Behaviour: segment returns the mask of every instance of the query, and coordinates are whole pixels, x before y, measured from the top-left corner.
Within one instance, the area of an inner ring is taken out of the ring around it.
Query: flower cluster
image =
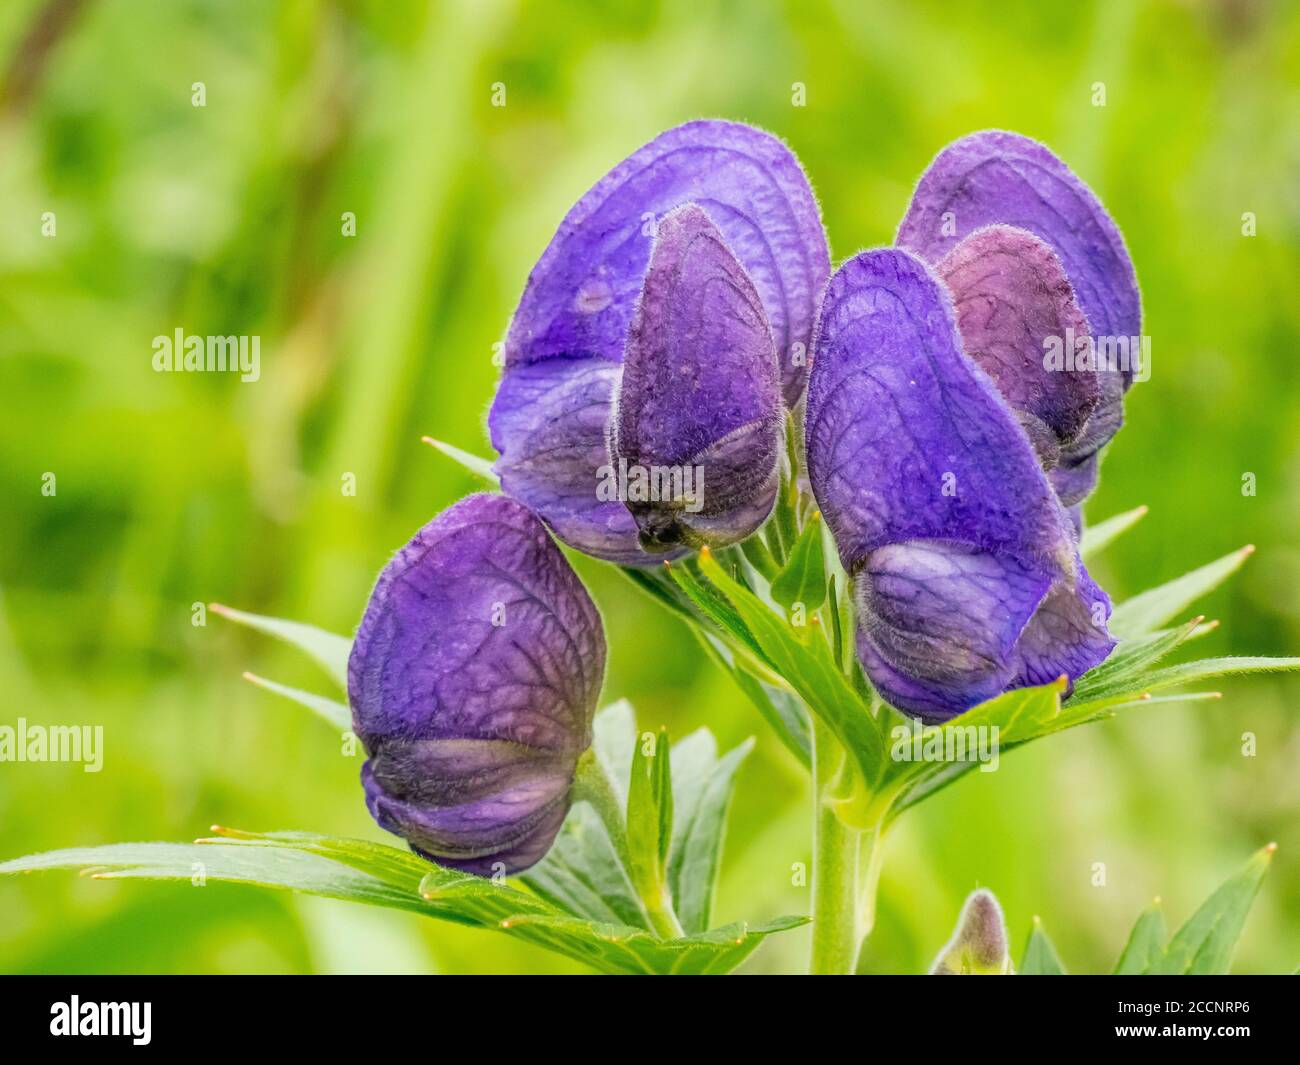
[[[1007,132],[976,133],[944,149],[921,179],[893,247],[860,253],[834,272],[813,191],[793,154],[773,136],[740,124],[699,120],[668,131],[619,164],[572,208],[531,274],[505,341],[505,368],[488,420],[503,496],[471,496],[435,519],[382,572],[351,653],[350,690],[355,726],[370,755],[362,774],[372,815],[430,859],[475,873],[522,870],[545,854],[566,813],[603,675],[605,648],[598,612],[546,530],[579,552],[632,567],[743,542],[768,521],[791,453],[806,459],[807,482],[854,584],[857,657],[868,679],[889,703],[928,722],[942,721],[1009,688],[1078,677],[1110,653],[1109,601],[1078,559],[1079,505],[1096,483],[1100,450],[1118,428],[1133,367],[1045,361],[1050,342],[1139,333],[1139,300],[1132,267],[1117,230],[1089,189],[1043,146]],[[803,428],[803,440],[785,440],[787,424]]]

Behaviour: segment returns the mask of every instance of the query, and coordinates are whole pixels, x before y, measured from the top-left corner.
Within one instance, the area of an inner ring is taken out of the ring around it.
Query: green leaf
[[[644,899],[658,897],[666,887],[665,862],[672,831],[671,758],[668,735],[662,731],[657,734],[645,733],[634,743],[630,784],[626,812],[627,837],[630,866],[628,871],[633,884]]]
[[[1142,690],[1140,681],[1133,679],[1193,635],[1201,626],[1201,619],[1197,618],[1175,629],[1161,631],[1120,641],[1108,658],[1086,674],[1079,680],[1069,702],[1081,702],[1124,691]]]
[[[674,614],[694,624],[697,618],[675,593],[672,580],[665,577],[667,569],[662,566],[647,569],[643,567],[627,566],[616,566],[612,568],[626,578],[644,594]]]
[[[771,610],[760,600],[723,571],[707,550],[700,553],[701,571],[726,597],[773,667],[800,696],[811,711],[819,715],[852,755],[867,782],[874,781],[884,760],[881,737],[870,711],[838,669],[825,639],[809,624],[805,642],[795,635],[795,629]]]
[[[942,725],[922,728],[908,719],[901,724],[908,734],[891,731],[889,756],[880,788],[887,796],[895,796],[889,813],[892,818],[983,764],[980,757],[992,754],[992,727],[997,726],[997,759],[1017,746],[1059,730],[1063,681],[1046,685],[1012,690],[977,706]],[[930,744],[944,755],[940,760],[925,757]],[[918,731],[921,759],[916,759]]]
[[[572,808],[551,848],[541,862],[525,872],[520,879],[537,894],[572,916],[602,923],[614,923],[651,931],[649,921],[600,818],[586,802],[577,802]]]
[[[1102,696],[1092,695],[1078,704],[1072,701],[1069,707],[1071,712],[1102,707],[1108,701],[1125,700],[1165,688],[1197,683],[1218,677],[1252,673],[1294,671],[1300,669],[1300,657],[1281,658],[1252,656],[1224,657],[1202,659],[1151,670],[1131,679],[1123,687],[1131,689],[1126,693],[1112,693]]]
[[[520,877],[529,887],[575,917],[601,922],[614,922],[651,931],[651,925],[608,832],[597,812],[585,801],[575,802],[556,840],[544,858]],[[592,749],[620,810],[626,809],[637,729],[633,707],[625,698],[610,705],[594,716]]]
[[[295,847],[252,847],[233,841],[216,844],[131,843],[70,849],[31,855],[0,864],[0,875],[54,869],[82,869],[97,879],[148,879],[181,880],[197,884],[210,880],[292,890],[319,896],[422,912],[425,908],[417,893],[420,876],[411,875],[401,884],[391,875],[376,875]]]
[[[310,710],[339,731],[346,733],[351,731],[352,723],[350,708],[345,704],[330,698],[277,683],[249,672],[244,672],[244,678],[254,685],[282,696]]]
[[[624,700],[602,711],[595,719],[593,750],[619,810],[633,809],[631,818],[618,814],[629,835],[628,852],[635,850],[644,858],[635,880],[625,868],[606,826],[585,799],[579,799],[547,856],[521,877],[529,887],[571,915],[600,922],[613,922],[654,931],[639,888],[644,885],[651,903],[667,895],[685,934],[703,933],[708,927],[721,859],[726,813],[738,768],[752,748],[752,739],[719,759],[715,739],[703,728],[668,747],[666,737],[657,737],[655,756],[644,756],[645,736],[638,737],[632,707]],[[633,794],[630,781],[639,781]]]
[[[1119,638],[1140,636],[1151,632],[1178,616],[1191,604],[1217,587],[1240,568],[1255,549],[1249,545],[1167,583],[1139,594],[1116,607],[1109,621],[1110,631]]]
[[[638,737],[634,708],[628,699],[621,699],[605,708],[596,715],[593,726],[593,748],[614,788],[621,805],[626,806],[631,775],[634,749]]]
[[[87,869],[103,879],[138,878],[192,882],[218,881],[256,885],[393,908],[503,933],[576,959],[607,973],[723,973],[740,964],[768,935],[803,925],[807,919],[793,915],[752,927],[737,923],[700,935],[665,941],[640,928],[576,919],[542,898],[509,885],[441,869],[405,851],[365,841],[334,839],[303,833],[249,834],[221,830],[230,838],[193,844],[141,843],[74,849],[38,854],[0,864],[0,875],[52,869]]]
[[[758,658],[764,665],[770,665],[759,643],[729,599],[718,591],[714,584],[700,579],[685,563],[668,567],[671,577],[696,607],[721,630],[723,635]]]
[[[781,741],[803,766],[811,767],[811,736],[807,713],[797,697],[787,691],[762,682],[745,670],[724,661],[723,666],[773,729]]]
[[[211,611],[237,623],[278,638],[298,648],[318,663],[331,676],[341,689],[347,690],[347,665],[352,642],[347,638],[307,624],[244,612],[214,602],[210,607]]]
[[[709,928],[721,863],[727,814],[734,790],[736,772],[755,745],[752,737],[718,760],[714,738],[705,730],[698,730],[674,747],[674,788],[673,807],[676,812],[668,864],[668,880],[678,918],[687,934],[702,932]]]
[[[1148,512],[1148,507],[1144,505],[1112,517],[1094,526],[1086,527],[1080,540],[1080,553],[1086,561],[1097,554],[1118,537],[1138,523]]]
[[[760,535],[751,535],[741,542],[740,547],[745,558],[754,569],[770,582],[776,577],[780,569],[766,544]]]
[[[1159,897],[1152,904],[1138,919],[1131,932],[1114,971],[1115,975],[1136,975],[1142,973],[1162,956],[1167,935],[1165,921]]]
[[[772,599],[788,610],[797,602],[803,603],[808,614],[820,607],[826,596],[826,580],[819,515],[814,513],[798,537],[786,564],[771,585]]]
[[[1019,971],[1021,975],[1064,975],[1065,971],[1054,947],[1042,926],[1040,919],[1035,915]]]
[[[612,974],[717,975],[732,971],[752,954],[766,936],[805,925],[809,919],[801,916],[787,916],[756,926],[736,922],[702,934],[663,941],[646,931],[583,922],[572,918],[525,914],[510,917],[502,924],[505,930],[535,944],[578,959],[601,971]]]
[[[456,462],[468,471],[489,482],[495,487],[499,487],[500,483],[499,478],[493,469],[493,460],[480,457],[447,443],[425,435],[421,440]]]
[[[1145,971],[1152,974],[1188,975],[1227,974],[1232,953],[1244,927],[1246,919],[1276,849],[1276,844],[1270,844],[1254,854],[1243,868],[1221,885],[1176,933],[1160,957]]]

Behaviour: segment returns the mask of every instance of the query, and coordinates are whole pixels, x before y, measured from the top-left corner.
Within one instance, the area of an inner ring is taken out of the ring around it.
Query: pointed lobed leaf
[[[873,781],[879,773],[884,754],[881,739],[869,707],[864,705],[838,668],[824,640],[814,632],[804,643],[796,636],[794,628],[775,614],[760,600],[726,573],[709,551],[700,554],[701,571],[727,598],[760,647],[764,656],[800,696],[811,712],[818,714],[854,757],[867,782]]]
[[[701,730],[677,745],[675,757],[679,770],[674,775],[674,808],[676,812],[671,851],[668,862],[668,879],[678,917],[687,933],[703,932],[709,928],[720,869],[728,810],[735,785],[736,772],[755,745],[752,737],[718,760],[714,755],[715,744],[711,735]],[[680,772],[684,752],[697,761],[688,772]]]
[[[576,919],[546,900],[510,886],[433,867],[407,852],[364,841],[331,839],[305,833],[229,834],[232,838],[195,844],[137,843],[54,851],[0,863],[0,875],[54,869],[91,869],[98,878],[141,878],[190,882],[200,874],[207,880],[263,886],[405,910],[461,924],[503,932],[586,963],[607,973],[726,973],[742,962],[768,935],[803,925],[806,917],[786,917],[753,927],[735,923],[702,935],[664,942],[640,928]]]
[[[342,732],[350,732],[352,727],[351,710],[346,704],[330,698],[278,683],[246,671],[244,678],[258,687],[282,696],[310,710],[326,722]]]
[[[1065,975],[1065,970],[1051,941],[1042,927],[1040,919],[1035,917],[1019,970],[1021,975]]]
[[[906,735],[891,739],[888,761],[881,787],[896,795],[890,809],[891,819],[982,765],[980,758],[992,755],[992,727],[997,729],[997,759],[1017,746],[1057,731],[1064,683],[1058,681],[1048,685],[1014,690],[994,698],[939,726],[931,726],[921,732],[922,751],[931,737],[938,737],[946,756],[940,761],[918,760],[910,756],[915,752],[914,725],[906,723]],[[948,759],[947,751],[960,756]],[[984,746],[980,747],[981,734],[985,737]]]
[[[351,648],[351,641],[345,637],[303,623],[241,611],[214,602],[209,607],[214,613],[240,624],[275,637],[298,648],[319,664],[343,690],[347,688],[347,663]]]
[[[1232,954],[1276,848],[1276,844],[1271,844],[1254,854],[1243,868],[1222,884],[1175,934],[1162,955],[1147,968],[1148,973],[1166,975],[1227,974]]]
[[[1153,903],[1138,919],[1131,931],[1114,971],[1114,975],[1135,975],[1143,973],[1147,968],[1156,963],[1163,954],[1167,935],[1164,916],[1158,897]]]
[[[604,826],[597,815],[586,802],[575,803],[548,855],[520,877],[534,892],[571,916],[597,922],[619,924],[650,931],[648,919]]]
[[[659,896],[664,884],[664,860],[671,837],[672,816],[670,743],[666,732],[661,731],[657,734],[643,734],[634,742],[626,816],[627,840],[630,865],[628,873],[639,894],[645,899]]]
[[[770,665],[760,644],[730,600],[711,583],[698,577],[686,563],[668,567],[672,579],[702,615],[714,623],[722,636],[735,647],[742,648],[765,665]]]
[[[808,716],[797,696],[786,690],[764,683],[745,670],[723,662],[726,669],[774,731],[783,744],[805,768],[811,767],[811,742]]]
[[[796,603],[802,603],[808,614],[822,606],[826,596],[826,582],[822,528],[819,514],[814,513],[796,540],[787,562],[771,585],[771,597],[788,610]]]
[[[1110,629],[1120,638],[1140,636],[1153,631],[1176,617],[1196,600],[1212,591],[1239,569],[1255,550],[1252,544],[1240,549],[1171,581],[1142,593],[1116,606],[1110,620]]]
[[[499,478],[493,469],[493,460],[478,456],[445,442],[429,436],[423,436],[422,441],[457,463],[465,469],[496,487],[500,485]]]
[[[1124,691],[1141,691],[1143,672],[1192,636],[1200,626],[1200,619],[1195,619],[1177,628],[1121,641],[1109,658],[1080,679],[1071,696],[1070,702],[1083,702],[1106,697]]]
[[[1136,525],[1148,512],[1149,508],[1144,505],[1112,517],[1096,525],[1085,528],[1080,539],[1080,554],[1086,560],[1095,556],[1122,534]]]

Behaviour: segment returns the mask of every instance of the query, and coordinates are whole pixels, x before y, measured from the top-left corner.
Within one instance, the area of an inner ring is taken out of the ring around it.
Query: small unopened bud
[[[931,975],[1010,975],[1014,971],[1009,953],[1005,924],[1000,906],[991,892],[980,888],[969,896],[964,906],[953,937],[940,952],[930,970]]]

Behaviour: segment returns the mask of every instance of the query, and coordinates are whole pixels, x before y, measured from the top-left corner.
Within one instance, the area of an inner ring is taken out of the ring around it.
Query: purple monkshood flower
[[[1079,560],[1074,529],[1016,412],[981,363],[964,351],[952,294],[937,274],[918,257],[902,249],[881,249],[856,255],[831,277],[820,313],[808,394],[806,439],[810,484],[855,587],[858,656],[870,680],[891,704],[930,723],[941,722],[1010,688],[1046,683],[1065,675],[1072,681],[1103,660],[1115,645],[1106,628],[1111,605]],[[1028,378],[1016,378],[1026,411],[1050,428],[1078,417],[1074,393]],[[1063,313],[1060,287],[1047,286],[1045,315]],[[1033,320],[1040,309],[1017,306],[1017,315]]]
[[[488,419],[503,490],[536,512],[561,540],[586,553],[622,564],[654,563],[688,546],[734,543],[761,524],[771,507],[774,469],[783,420],[779,397],[793,407],[803,394],[816,304],[829,273],[829,254],[815,198],[797,159],[777,138],[746,125],[706,119],[670,129],[617,165],[573,206],[534,268],[506,336],[504,373]],[[689,478],[692,491],[655,492],[665,483],[683,487]]]
[[[627,506],[638,527],[641,546],[648,551],[668,551],[678,547],[721,546],[744,539],[764,522],[773,505],[778,486],[778,459],[783,430],[783,412],[778,362],[766,313],[752,281],[702,207],[689,203],[660,220],[640,301],[630,330],[615,400],[609,443],[611,464],[620,469],[633,468],[690,471],[691,492],[671,499],[627,499]]]
[[[603,678],[607,650],[599,613],[574,572],[537,518],[521,504],[500,495],[479,494],[463,499],[427,524],[381,572],[358,631],[349,662],[349,693],[355,732],[370,755],[361,773],[369,810],[380,826],[405,838],[416,853],[449,867],[480,875],[519,872],[543,858],[569,810],[577,760],[590,744],[592,721]]]
[[[966,352],[988,372],[1028,431],[1064,504],[1076,505],[1095,488],[1100,451],[1123,423],[1123,394],[1134,379],[1136,350],[1141,347],[1141,307],[1134,269],[1120,232],[1090,188],[1044,145],[1018,134],[989,129],[963,137],[940,152],[920,179],[895,241],[934,268],[951,291]],[[1064,367],[1044,370],[1051,343],[1074,347],[1062,352]],[[1073,371],[1076,355],[1094,352],[1097,365]],[[1117,368],[1106,355],[1128,354]]]

